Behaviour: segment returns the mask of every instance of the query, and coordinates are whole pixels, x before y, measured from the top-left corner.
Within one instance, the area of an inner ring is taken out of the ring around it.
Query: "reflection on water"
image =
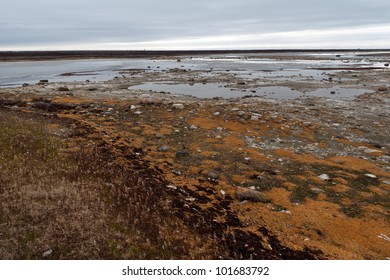
[[[304,93],[287,87],[279,86],[273,86],[259,87],[252,89],[240,90],[242,89],[229,88],[225,85],[221,83],[197,84],[189,85],[191,84],[171,84],[155,83],[151,82],[129,87],[129,90],[141,90],[165,93],[189,95],[200,98],[212,98],[216,97],[229,98],[233,98],[249,96],[257,96],[275,99],[291,99],[315,97],[321,97],[343,99],[347,100],[370,91],[362,89],[356,89],[337,87],[327,88],[323,88],[312,91],[309,91]]]
[[[287,55],[285,59],[269,57],[263,54],[263,58],[249,55],[237,55],[209,56],[194,58],[184,57],[180,60],[122,59],[96,59],[74,60],[13,62],[0,62],[0,87],[19,86],[25,83],[34,84],[43,79],[47,79],[51,82],[68,82],[88,80],[92,82],[106,81],[121,75],[131,75],[135,77],[141,77],[146,73],[153,72],[161,74],[166,74],[176,68],[188,70],[184,73],[194,73],[200,77],[206,77],[228,73],[244,79],[263,79],[263,81],[286,81],[310,83],[318,83],[341,70],[320,70],[321,68],[364,67],[378,65],[382,62],[371,62],[365,57],[359,57],[357,53],[341,54],[341,59],[335,59],[335,54],[329,54],[324,60],[321,53],[311,55],[314,59],[291,59],[289,55],[299,56],[299,53],[284,53],[279,56]],[[162,91],[187,94],[203,98],[218,97],[232,98],[248,95],[256,95],[284,99],[298,98],[309,96],[321,96],[333,98],[349,98],[364,93],[364,90],[346,89],[341,88],[333,89],[322,89],[304,94],[286,87],[260,87],[247,90],[225,88],[225,84],[196,84],[192,86],[188,85],[162,84],[148,83],[134,88],[147,90]]]

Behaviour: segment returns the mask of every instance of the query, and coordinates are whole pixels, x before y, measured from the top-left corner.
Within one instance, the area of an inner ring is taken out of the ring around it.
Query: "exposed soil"
[[[234,99],[199,99],[187,96],[145,91],[130,91],[128,86],[142,82],[169,78],[176,83],[187,83],[191,79],[199,79],[193,73],[176,70],[159,74],[137,71],[142,77],[134,77],[134,71],[114,80],[100,83],[47,83],[20,88],[1,89],[0,109],[27,118],[39,118],[58,125],[50,127],[53,134],[66,127],[71,128],[73,133],[65,137],[74,147],[67,152],[76,156],[80,150],[76,147],[88,146],[82,157],[97,157],[102,166],[106,164],[113,170],[121,170],[110,176],[103,171],[101,175],[114,185],[117,178],[127,174],[125,179],[113,192],[116,200],[110,200],[112,213],[128,213],[121,216],[132,230],[138,233],[150,246],[148,254],[139,255],[144,258],[225,259],[385,259],[390,257],[390,243],[386,237],[390,236],[389,212],[390,200],[390,153],[390,112],[389,108],[390,76],[387,68],[378,70],[340,71],[333,78],[351,79],[346,86],[353,88],[364,87],[374,92],[348,101],[320,98],[289,100],[272,100],[250,96]],[[237,77],[227,74],[207,78],[205,82],[228,81],[243,89],[251,89],[251,81],[241,84]],[[299,90],[326,87],[332,82],[327,80],[317,84],[289,81],[288,85]],[[118,255],[102,254],[101,258],[137,258],[119,251]],[[144,204],[146,208],[137,210],[129,205]],[[70,91],[57,91],[61,87],[66,87]],[[145,245],[138,250],[147,250]],[[169,248],[169,253],[160,248]]]

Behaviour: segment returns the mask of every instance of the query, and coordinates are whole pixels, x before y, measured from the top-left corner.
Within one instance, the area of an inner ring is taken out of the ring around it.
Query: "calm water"
[[[342,99],[344,100],[353,99],[355,96],[363,94],[370,91],[362,89],[354,89],[338,87],[324,88],[306,92],[304,93],[297,91],[287,87],[275,86],[259,87],[248,90],[243,90],[225,87],[225,85],[220,83],[198,84],[188,85],[190,84],[176,84],[156,83],[152,82],[150,83],[145,83],[140,85],[129,87],[129,90],[142,90],[175,94],[182,94],[194,96],[200,98],[211,98],[215,97],[232,98],[242,97],[250,95],[277,99],[291,99],[315,97],[322,97]]]
[[[259,58],[253,58],[247,59],[239,55],[212,56],[195,58],[182,58],[181,61],[171,60],[127,59],[100,59],[78,60],[42,61],[20,62],[0,62],[0,87],[20,86],[24,83],[33,84],[42,79],[47,79],[51,82],[68,82],[89,80],[93,82],[106,81],[120,75],[122,70],[140,70],[154,72],[160,72],[175,68],[191,70],[211,71],[207,75],[230,72],[245,79],[262,78],[275,80],[317,82],[322,80],[338,70],[315,70],[319,68],[362,67],[382,66],[381,62],[372,63],[363,57],[359,58],[354,54],[344,54],[347,59],[330,59],[336,57],[329,53],[325,60],[321,54],[312,55],[323,59],[319,60],[287,59]],[[218,97],[236,97],[248,95],[258,95],[286,99],[303,97],[313,95],[334,98],[349,98],[364,93],[364,90],[338,89],[320,90],[304,94],[292,90],[286,87],[266,87],[251,89],[256,91],[255,93],[250,91],[243,92],[237,89],[225,88],[224,84],[209,84],[181,85],[148,83],[134,88],[139,89],[187,94],[203,98]],[[331,95],[329,91],[337,91]]]

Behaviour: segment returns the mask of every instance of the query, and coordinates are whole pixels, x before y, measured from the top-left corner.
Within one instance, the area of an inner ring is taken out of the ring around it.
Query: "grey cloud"
[[[312,29],[341,28],[365,25],[390,24],[388,13],[390,9],[390,2],[386,0],[369,1],[365,0],[330,0],[326,1],[310,0],[297,0],[293,1],[283,0],[243,0],[239,1],[225,0],[199,0],[195,1],[165,0],[147,0],[139,1],[113,0],[109,1],[103,0],[15,0],[5,4],[5,8],[0,10],[0,48],[4,46],[20,45],[36,43],[48,44],[53,43],[96,42],[136,42],[191,37],[196,37],[258,33],[265,33]]]

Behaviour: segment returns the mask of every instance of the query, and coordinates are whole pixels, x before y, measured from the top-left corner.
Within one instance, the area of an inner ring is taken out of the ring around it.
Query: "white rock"
[[[196,130],[198,127],[195,125],[191,125],[190,128],[192,130]]]
[[[139,115],[143,113],[140,111],[135,111],[134,114]]]
[[[179,103],[175,104],[174,103],[171,107],[174,109],[180,110],[184,109],[184,105]]]
[[[259,117],[255,115],[252,115],[251,118],[251,120],[255,121],[259,120]]]
[[[42,257],[47,257],[53,253],[53,251],[54,250],[50,249],[46,251],[42,254]]]
[[[220,112],[215,112],[214,115],[216,116],[220,115]]]
[[[330,180],[330,179],[329,175],[325,174],[321,174],[321,175],[317,177],[320,178],[322,180],[326,181]]]
[[[240,116],[246,115],[245,114],[245,112],[243,111],[239,111],[236,113]]]
[[[172,185],[168,185],[165,187],[176,190],[177,188],[177,187]]]
[[[381,151],[374,149],[368,148],[364,150],[364,152],[369,154],[372,153],[377,153]]]
[[[372,174],[367,174],[369,173],[366,174],[364,175],[370,178],[377,178],[377,176]]]

